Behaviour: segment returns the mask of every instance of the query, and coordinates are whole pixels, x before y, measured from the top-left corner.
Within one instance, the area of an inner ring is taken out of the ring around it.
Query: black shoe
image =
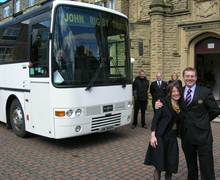
[[[133,125],[132,124],[131,129],[135,129],[136,127],[137,126]]]
[[[143,126],[141,127],[147,129],[147,125],[145,125]]]

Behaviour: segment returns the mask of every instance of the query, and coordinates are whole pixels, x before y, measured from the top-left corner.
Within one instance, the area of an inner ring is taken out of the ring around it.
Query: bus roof
[[[62,4],[67,5],[72,5],[82,7],[91,8],[89,9],[94,9],[111,13],[116,14],[125,18],[127,18],[127,16],[117,11],[113,10],[112,9],[96,5],[87,3],[79,2],[68,0],[46,0],[48,1],[44,3],[39,7],[37,7],[32,10],[16,16],[7,20],[3,20],[5,21],[1,23],[1,19],[0,22],[0,27],[8,26],[8,25],[17,23],[18,22],[26,20],[48,11],[48,10],[52,9],[53,4],[55,6]]]

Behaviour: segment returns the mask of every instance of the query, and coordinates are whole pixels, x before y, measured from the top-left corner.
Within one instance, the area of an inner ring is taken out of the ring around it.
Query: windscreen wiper
[[[85,90],[88,91],[92,88],[95,82],[96,81],[101,70],[104,66],[106,59],[107,58],[100,58],[100,62],[99,66],[96,71],[94,75],[91,79],[88,85]]]
[[[120,76],[122,78],[120,78],[122,81],[122,87],[125,88],[126,86],[126,80],[124,76],[122,75],[119,69],[114,60],[112,60],[112,62],[114,66],[116,71]]]

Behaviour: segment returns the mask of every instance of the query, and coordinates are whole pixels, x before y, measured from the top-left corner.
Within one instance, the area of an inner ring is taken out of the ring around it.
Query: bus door
[[[49,115],[50,106],[49,95],[49,33],[50,21],[45,19],[37,21],[31,24],[31,38],[30,55],[30,59],[31,59],[29,72],[30,80],[30,104],[31,108],[30,119],[33,123],[33,131],[34,133],[46,136],[53,136],[53,125]]]

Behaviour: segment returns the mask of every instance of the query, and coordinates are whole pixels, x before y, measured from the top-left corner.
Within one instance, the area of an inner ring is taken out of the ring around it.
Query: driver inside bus
[[[78,80],[85,81],[91,80],[89,79],[94,76],[94,74],[96,71],[99,65],[99,64],[98,60],[94,57],[92,52],[89,48],[82,45],[81,45],[76,48],[75,59],[75,64],[77,75]]]
[[[66,69],[65,57],[65,53],[63,49],[59,49],[57,52],[56,57],[56,62],[57,68],[60,72],[61,71],[65,69]]]
[[[56,56],[56,62],[54,66],[54,74],[53,72],[54,78],[54,82],[58,84],[62,84],[66,78],[65,78],[67,74],[67,68],[65,60],[65,53],[63,49],[59,49],[58,51],[57,49]]]

